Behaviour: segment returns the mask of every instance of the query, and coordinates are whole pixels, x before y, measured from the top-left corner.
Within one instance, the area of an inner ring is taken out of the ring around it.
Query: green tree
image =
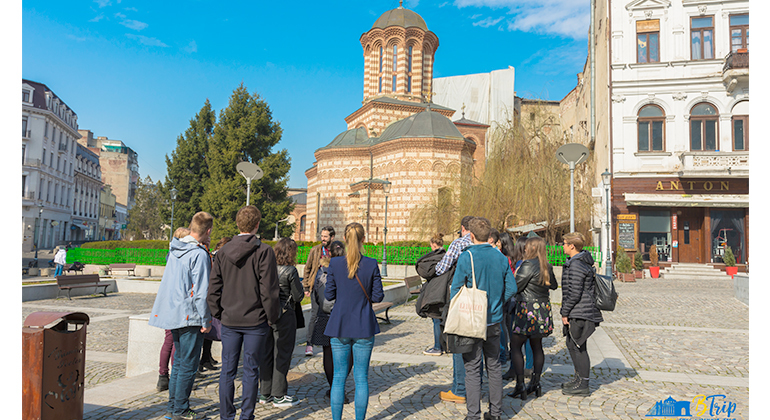
[[[137,180],[136,201],[134,206],[130,209],[128,214],[129,222],[127,226],[127,235],[129,239],[141,239],[154,240],[165,239],[168,237],[163,230],[164,221],[160,214],[160,209],[171,204],[162,197],[160,191],[163,184],[159,181],[155,184],[148,175],[143,181],[141,178]]]
[[[209,175],[208,165],[206,161],[208,152],[209,143],[212,136],[216,120],[215,114],[208,99],[207,99],[203,107],[190,121],[190,125],[184,133],[178,136],[176,149],[171,153],[171,157],[166,155],[167,174],[165,179],[165,183],[161,189],[161,193],[167,202],[171,203],[170,189],[176,188],[177,194],[174,204],[174,228],[182,226],[188,226],[194,214],[202,210],[206,211],[202,206],[202,200]],[[171,219],[171,206],[161,208],[161,215],[165,221]]]
[[[288,173],[290,168],[290,159],[285,149],[273,152],[274,148],[281,139],[282,130],[279,123],[274,121],[268,104],[257,94],[250,94],[242,83],[231,95],[228,107],[221,111],[213,135],[210,139],[207,158],[209,176],[201,202],[202,208],[214,217],[213,239],[239,233],[235,224],[236,213],[246,202],[246,180],[236,172],[236,165],[243,160],[257,164],[263,171],[263,178],[252,182],[250,203],[260,209],[262,216],[259,232],[263,238],[272,238],[277,221],[286,217],[293,209],[293,203],[287,196]],[[278,230],[282,237],[293,234],[294,224],[287,226],[283,222]]]

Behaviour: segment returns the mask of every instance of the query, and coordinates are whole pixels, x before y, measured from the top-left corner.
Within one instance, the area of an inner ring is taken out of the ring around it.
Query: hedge
[[[141,249],[125,247],[113,249],[98,249],[94,247],[88,248],[83,247],[70,249],[67,253],[67,263],[78,261],[85,264],[107,265],[113,263],[135,263],[141,265],[165,265],[168,252],[168,242],[162,241],[104,241],[125,244],[141,242],[164,242],[165,249]],[[422,256],[432,251],[430,247],[416,247],[388,246],[387,255],[387,262],[394,265],[413,265]],[[547,250],[549,262],[555,266],[561,266],[567,261],[567,256],[560,245],[548,245]],[[382,262],[383,250],[382,245],[372,245],[364,244],[364,255],[375,259],[380,263]],[[298,246],[297,264],[305,264],[309,253],[312,248],[311,246]],[[600,267],[603,263],[602,254],[596,247],[585,247],[592,255],[594,260],[598,262]]]

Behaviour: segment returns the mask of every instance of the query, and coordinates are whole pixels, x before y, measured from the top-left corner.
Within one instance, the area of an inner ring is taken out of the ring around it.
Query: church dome
[[[398,26],[406,28],[411,27],[417,27],[425,31],[428,31],[427,25],[422,17],[413,11],[403,8],[403,6],[399,6],[398,8],[387,11],[380,16],[374,24],[372,28],[379,28],[384,29],[390,26]]]
[[[336,136],[334,140],[326,146],[321,149],[324,149],[342,147],[348,147],[369,146],[370,140],[365,129],[361,127],[358,128],[352,129],[343,132]]]
[[[428,109],[401,120],[392,123],[384,130],[377,143],[400,138],[439,138],[448,139],[465,140],[463,136],[454,124],[450,119],[438,113]]]

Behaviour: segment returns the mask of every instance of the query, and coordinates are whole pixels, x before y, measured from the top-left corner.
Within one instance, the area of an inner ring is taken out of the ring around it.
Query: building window
[[[671,234],[671,212],[668,210],[639,210],[639,241],[643,249],[642,252],[646,260],[649,260],[649,249],[652,244],[656,245],[661,261],[667,261],[670,254]]]
[[[713,105],[706,103],[700,103],[692,108],[690,119],[691,150],[696,151],[713,151],[718,150],[718,113],[716,109]]]
[[[731,47],[731,51],[735,52],[739,49],[748,49],[749,39],[749,14],[741,14],[739,15],[730,15],[730,27]]]
[[[397,85],[396,86],[397,80],[397,47],[395,44],[393,47],[392,75],[392,87],[391,91],[395,93]]]
[[[408,50],[407,57],[407,92],[411,93],[412,89],[412,70],[413,50],[413,46],[409,46],[407,52]]]
[[[26,163],[25,162],[26,156],[26,146],[24,143],[22,146],[22,164]]]
[[[714,41],[713,37],[714,31],[713,16],[708,16],[706,17],[695,17],[691,18],[691,56],[692,60],[709,59],[714,59]]]
[[[50,158],[49,165],[52,169],[53,167],[53,155],[54,155],[52,151],[50,154]]]
[[[382,92],[382,88],[383,58],[383,49],[384,48],[380,47],[379,52],[379,87],[378,92],[380,93]]]
[[[27,90],[23,89],[22,94],[22,98],[23,102],[25,102],[29,103],[30,101],[31,95],[29,90]]]
[[[658,62],[660,61],[659,50],[659,36],[660,30],[659,19],[652,20],[638,21],[636,23],[637,35],[637,63],[645,63]]]
[[[664,150],[665,115],[662,109],[656,105],[647,105],[640,110],[638,116],[638,148],[639,152],[658,152]]]
[[[45,130],[44,135],[46,139],[48,138],[48,134],[49,124],[47,120],[45,123]]]
[[[26,183],[27,177],[26,175],[22,175],[22,192],[24,197],[27,198],[26,195]]]
[[[44,182],[42,178],[41,178],[39,182],[38,195],[38,200],[42,199],[42,193]]]
[[[42,155],[42,165],[45,165],[46,150],[44,147]]]
[[[733,149],[735,151],[749,151],[749,109],[748,101],[741,101],[733,107],[732,127]]]
[[[26,117],[22,117],[22,128],[23,132],[22,133],[22,137],[27,137],[28,119],[28,117],[24,116]]]

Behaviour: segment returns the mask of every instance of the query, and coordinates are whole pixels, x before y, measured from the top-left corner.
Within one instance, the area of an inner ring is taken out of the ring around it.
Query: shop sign
[[[674,248],[678,248],[678,240],[673,240],[672,243],[672,247]]]
[[[677,230],[677,215],[675,214],[673,215],[672,216],[672,228],[673,230]]]
[[[661,191],[670,190],[675,191],[694,190],[699,187],[707,191],[717,190],[722,191],[729,191],[729,181],[675,181],[664,181],[669,184],[666,186],[663,181],[657,181],[655,191]]]

